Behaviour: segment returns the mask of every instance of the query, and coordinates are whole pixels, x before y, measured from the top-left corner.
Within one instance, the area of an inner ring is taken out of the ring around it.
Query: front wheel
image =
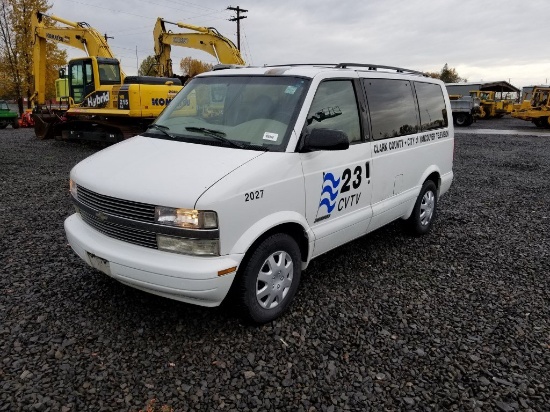
[[[270,322],[283,314],[289,307],[298,288],[301,272],[301,260],[299,247],[294,239],[287,234],[279,233],[267,238],[260,243],[241,269],[239,281],[239,289],[241,302],[246,316],[254,322],[260,324]]]
[[[428,179],[423,185],[414,207],[412,214],[407,221],[410,232],[414,235],[423,235],[429,232],[435,218],[437,203],[437,188],[434,182]]]

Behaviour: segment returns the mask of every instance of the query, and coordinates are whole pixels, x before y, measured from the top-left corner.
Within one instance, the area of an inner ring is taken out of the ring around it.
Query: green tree
[[[138,75],[143,76],[158,76],[158,65],[154,56],[153,55],[149,55],[142,61],[138,70]]]
[[[468,79],[461,78],[458,74],[455,68],[449,68],[447,62],[443,67],[440,72],[430,72],[426,73],[433,78],[439,79],[446,83],[453,83],[466,82]]]
[[[34,39],[31,27],[31,13],[38,11],[45,12],[52,7],[47,0],[0,0],[0,76],[3,93],[16,98],[19,104],[19,112],[23,112],[23,97],[27,98],[29,107],[34,87],[33,70],[33,45]],[[47,57],[48,63],[46,73],[39,74],[46,77],[46,95],[48,99],[55,97],[55,80],[58,76],[58,70],[66,64],[67,52],[59,49],[55,43],[48,43],[47,48]]]

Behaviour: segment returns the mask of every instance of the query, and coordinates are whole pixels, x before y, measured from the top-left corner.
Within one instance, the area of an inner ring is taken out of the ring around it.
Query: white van
[[[443,83],[413,71],[385,66],[349,64],[331,65],[295,65],[217,70],[197,76],[183,89],[145,133],[101,151],[79,163],[71,172],[71,192],[77,211],[64,222],[71,248],[88,264],[127,285],[162,296],[204,306],[218,306],[232,287],[249,318],[258,323],[274,320],[288,308],[298,288],[301,273],[313,258],[397,219],[404,219],[413,233],[423,234],[431,230],[438,198],[448,190],[453,178],[454,133],[449,100]]]

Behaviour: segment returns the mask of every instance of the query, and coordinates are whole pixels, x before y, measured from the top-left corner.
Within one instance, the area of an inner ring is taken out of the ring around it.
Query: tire
[[[454,119],[455,126],[464,127],[468,125],[468,115],[465,113],[457,113]]]
[[[544,128],[545,126],[545,124],[544,124],[546,120],[545,118],[540,117],[535,119],[534,118],[533,123],[537,126],[535,127]]]
[[[469,126],[473,124],[474,122],[474,118],[471,114],[469,115],[468,116],[466,126]]]
[[[12,128],[14,129],[18,129],[19,127],[19,122],[17,118],[13,120],[12,124]]]
[[[289,307],[299,286],[301,271],[301,257],[298,245],[292,237],[283,233],[277,233],[267,238],[259,244],[241,268],[239,274],[239,297],[245,317],[258,325],[272,321],[282,315]]]
[[[435,219],[437,204],[437,188],[434,182],[430,180],[426,180],[423,185],[419,195],[415,203],[412,214],[407,221],[409,231],[414,235],[417,236],[423,235],[429,232]]]
[[[8,124],[6,123],[0,123],[0,129],[4,129],[6,128]]]

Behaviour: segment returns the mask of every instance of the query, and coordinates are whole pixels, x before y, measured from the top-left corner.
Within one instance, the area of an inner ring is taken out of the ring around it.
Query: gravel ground
[[[397,222],[316,259],[305,273],[292,311],[277,322],[259,327],[246,326],[228,305],[211,310],[157,297],[126,287],[86,266],[67,245],[62,222],[73,211],[68,196],[68,172],[75,163],[98,150],[93,146],[34,139],[31,129],[0,130],[0,411],[139,411],[153,398],[180,411],[196,410],[283,411],[397,410],[550,411],[550,230],[550,137],[457,134],[455,146],[455,183],[439,204],[439,216],[431,234],[419,239],[406,236]],[[512,119],[478,122],[474,126],[540,131],[531,124]]]

